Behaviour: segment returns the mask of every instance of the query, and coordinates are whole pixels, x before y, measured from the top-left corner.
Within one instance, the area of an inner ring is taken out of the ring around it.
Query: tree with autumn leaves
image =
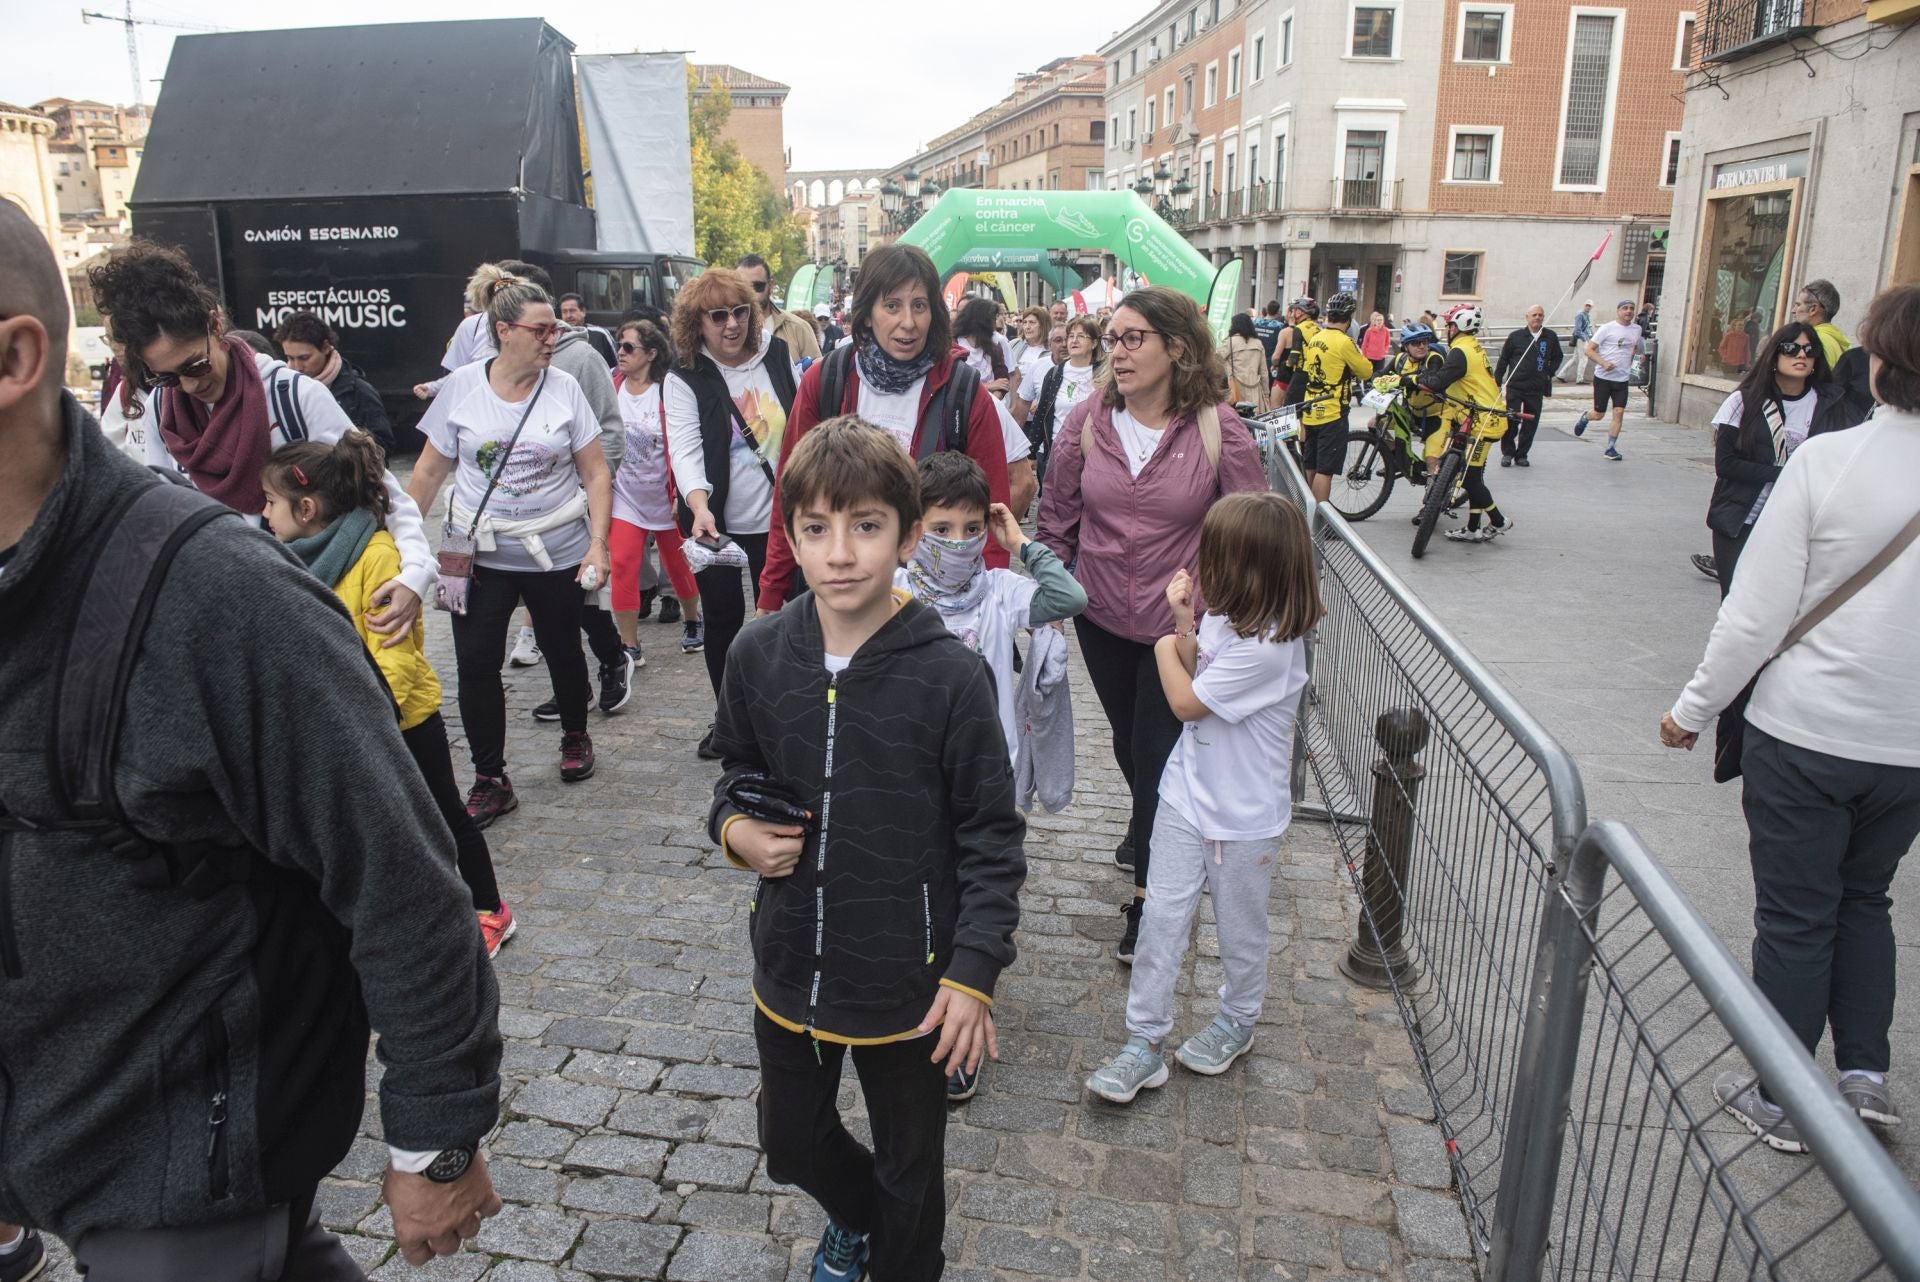
[[[749,252],[766,258],[773,280],[783,281],[806,260],[804,219],[788,210],[784,198],[761,171],[742,157],[736,144],[722,136],[731,111],[731,94],[722,80],[714,76],[704,93],[697,93],[697,75],[689,65],[688,84],[695,242],[697,255],[711,264],[730,265]]]

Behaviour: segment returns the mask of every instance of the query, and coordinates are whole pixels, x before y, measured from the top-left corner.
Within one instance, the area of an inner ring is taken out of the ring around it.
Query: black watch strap
[[[474,1146],[463,1146],[442,1150],[423,1172],[428,1179],[436,1183],[453,1183],[466,1173],[472,1163],[476,1150]]]

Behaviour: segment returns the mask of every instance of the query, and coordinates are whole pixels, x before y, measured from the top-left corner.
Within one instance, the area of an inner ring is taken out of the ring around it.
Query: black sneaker
[[[577,782],[587,779],[594,773],[595,757],[590,736],[586,731],[563,732],[561,748],[561,777],[564,782]]]
[[[465,809],[478,828],[484,829],[500,817],[517,809],[517,799],[509,778],[503,774],[498,779],[477,774],[465,803]]]
[[[1515,465],[1515,459],[1510,456],[1503,455],[1501,461],[1501,468],[1509,468]]]
[[[699,742],[696,751],[698,757],[707,760],[719,760],[722,754],[715,748],[713,742],[716,726],[710,723],[709,728]]]
[[[1124,836],[1115,849],[1114,856],[1116,865],[1124,869],[1133,870],[1136,865],[1134,829],[1131,820]]]
[[[658,622],[664,625],[677,623],[682,620],[682,607],[680,601],[675,597],[670,595],[661,600],[660,616]]]
[[[1694,568],[1710,580],[1718,581],[1717,562],[1713,556],[1701,554],[1693,554],[1690,559]]]
[[[1115,951],[1115,955],[1118,960],[1131,965],[1135,958],[1140,920],[1144,900],[1137,897],[1128,902],[1120,911],[1126,916],[1126,923],[1123,934]]]
[[[964,1102],[972,1098],[978,1089],[980,1075],[978,1069],[970,1074],[963,1066],[947,1077],[947,1102],[951,1104]]]
[[[28,1282],[42,1273],[47,1262],[43,1239],[37,1231],[25,1228],[21,1241],[5,1254],[0,1254],[0,1282]]]
[[[641,591],[640,602],[640,609],[638,615],[639,619],[646,619],[652,617],[655,599],[658,594],[658,589],[645,589]]]
[[[1517,456],[1514,460],[1515,465],[1519,467],[1530,468],[1530,460],[1524,456]]]
[[[560,710],[556,699],[550,699],[535,707],[532,711],[532,715],[535,720],[546,722],[557,722],[560,718]]]
[[[623,650],[621,659],[611,664],[601,664],[599,670],[600,693],[599,706],[604,713],[611,714],[618,712],[629,701],[632,691],[632,675],[636,665],[634,651]]]

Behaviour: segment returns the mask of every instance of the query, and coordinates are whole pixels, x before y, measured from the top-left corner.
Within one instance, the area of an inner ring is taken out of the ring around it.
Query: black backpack
[[[932,394],[921,422],[939,424],[938,433],[921,432],[919,436],[919,459],[943,451],[967,452],[970,409],[980,384],[979,373],[963,361],[956,360],[947,382]],[[834,349],[824,360],[817,404],[819,419],[824,420],[842,414],[848,370],[854,358],[854,346],[849,344]]]

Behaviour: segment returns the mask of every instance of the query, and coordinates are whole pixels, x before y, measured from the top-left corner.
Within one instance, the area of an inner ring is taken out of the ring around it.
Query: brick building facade
[[[791,87],[726,64],[694,64],[692,70],[696,78],[695,100],[710,92],[715,81],[724,85],[731,98],[731,111],[722,136],[737,145],[743,157],[765,174],[777,192],[787,187],[783,116],[785,99]]]

